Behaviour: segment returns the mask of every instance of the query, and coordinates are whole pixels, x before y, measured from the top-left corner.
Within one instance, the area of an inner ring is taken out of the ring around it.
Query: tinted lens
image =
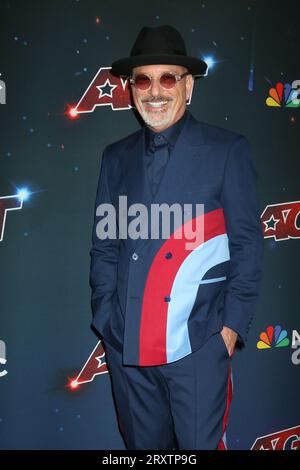
[[[176,83],[176,79],[174,75],[166,73],[162,75],[160,79],[160,83],[163,88],[170,88],[174,87]]]
[[[135,85],[138,89],[145,90],[149,88],[150,86],[151,81],[149,77],[141,74],[142,75],[137,75],[135,78]]]

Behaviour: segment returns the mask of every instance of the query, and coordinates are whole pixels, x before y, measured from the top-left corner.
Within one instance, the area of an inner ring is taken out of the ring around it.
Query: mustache
[[[152,102],[168,101],[172,101],[172,99],[164,97],[157,97],[155,98],[143,99],[142,101],[143,103]]]

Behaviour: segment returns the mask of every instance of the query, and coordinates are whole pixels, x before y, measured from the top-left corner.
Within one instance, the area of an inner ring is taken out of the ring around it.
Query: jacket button
[[[138,258],[138,254],[134,252],[132,255],[132,259],[136,261]]]
[[[164,298],[165,302],[169,302],[171,299],[171,297],[169,296],[165,296]]]
[[[171,252],[167,252],[165,255],[165,258],[168,259],[172,258],[172,253]]]

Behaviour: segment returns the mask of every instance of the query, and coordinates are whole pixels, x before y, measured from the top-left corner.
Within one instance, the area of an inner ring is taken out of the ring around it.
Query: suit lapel
[[[125,180],[123,180],[127,189],[128,201],[128,206],[135,203],[142,203],[148,206],[151,202],[151,190],[147,175],[145,162],[144,161],[143,155],[145,143],[145,129],[143,128],[138,135],[136,140],[132,147],[124,150],[124,159],[122,159],[121,163],[123,167]]]

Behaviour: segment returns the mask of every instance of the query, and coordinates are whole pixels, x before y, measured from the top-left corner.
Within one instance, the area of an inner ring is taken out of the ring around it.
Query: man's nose
[[[149,90],[152,94],[153,95],[157,96],[157,95],[161,94],[162,90],[159,79],[152,79],[151,84],[150,90]]]

